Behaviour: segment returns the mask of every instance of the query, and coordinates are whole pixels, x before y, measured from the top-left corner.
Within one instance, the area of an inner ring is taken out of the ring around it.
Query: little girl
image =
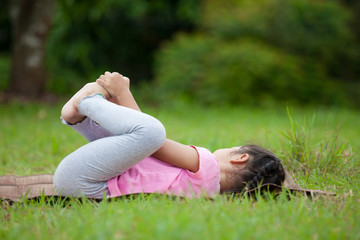
[[[91,198],[102,198],[106,194],[109,198],[134,193],[158,193],[192,197],[198,197],[202,195],[213,196],[219,193],[230,192],[241,192],[244,188],[253,189],[259,184],[271,183],[279,185],[284,181],[285,174],[280,160],[271,152],[254,145],[248,145],[217,150],[213,153],[203,147],[188,146],[166,139],[164,126],[153,117],[141,112],[130,91],[130,80],[118,73],[107,72],[98,78],[95,83],[88,83],[65,104],[61,113],[63,123],[70,126],[90,141],[63,159],[56,170],[54,177],[54,184],[56,192],[64,196],[85,196]]]

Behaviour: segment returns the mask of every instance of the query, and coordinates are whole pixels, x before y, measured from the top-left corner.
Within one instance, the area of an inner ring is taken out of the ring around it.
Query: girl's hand
[[[107,71],[96,80],[96,82],[104,88],[110,94],[112,98],[117,98],[123,94],[124,92],[128,92],[130,89],[130,79],[116,72],[111,73]]]

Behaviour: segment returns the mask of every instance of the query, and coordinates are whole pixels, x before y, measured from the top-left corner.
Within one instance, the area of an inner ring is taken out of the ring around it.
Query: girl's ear
[[[236,164],[243,163],[244,163],[248,161],[250,157],[249,154],[237,154],[233,155],[230,159],[230,163]]]

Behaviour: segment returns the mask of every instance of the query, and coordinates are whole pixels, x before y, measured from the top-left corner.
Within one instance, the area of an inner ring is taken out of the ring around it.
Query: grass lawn
[[[157,108],[143,107],[144,111],[159,118],[165,125],[168,137],[183,143],[206,147],[213,151],[218,148],[242,145],[248,143],[258,144],[270,149],[282,159],[285,166],[295,177],[297,183],[306,188],[321,189],[338,193],[338,197],[322,197],[312,200],[300,195],[287,198],[284,192],[275,200],[271,196],[260,198],[256,201],[246,198],[228,198],[220,196],[213,200],[199,199],[177,199],[155,195],[119,199],[109,202],[94,203],[86,201],[81,204],[74,200],[66,203],[58,202],[48,203],[44,201],[20,203],[9,206],[6,202],[0,202],[0,239],[253,239],[360,239],[360,206],[359,202],[360,190],[360,162],[359,158],[360,142],[360,115],[358,111],[342,109],[290,107],[291,122],[285,105],[277,108],[223,107],[204,107],[187,104],[175,103],[171,106]],[[13,174],[21,176],[30,174],[53,173],[62,158],[86,142],[83,138],[59,122],[61,104],[52,106],[35,104],[13,104],[0,105],[0,175]]]

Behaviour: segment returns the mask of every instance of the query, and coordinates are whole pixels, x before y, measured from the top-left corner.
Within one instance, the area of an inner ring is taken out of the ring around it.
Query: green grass
[[[168,137],[184,143],[206,147],[213,151],[218,148],[249,143],[259,144],[270,149],[280,157],[302,187],[332,191],[338,193],[338,197],[321,197],[311,200],[302,196],[290,196],[290,201],[284,194],[276,199],[269,197],[260,198],[256,201],[246,198],[227,198],[221,195],[212,201],[204,199],[176,199],[155,195],[119,199],[109,202],[94,203],[87,201],[81,204],[74,200],[67,202],[56,201],[49,203],[44,200],[20,203],[9,206],[6,202],[0,202],[0,239],[253,239],[360,239],[360,221],[359,200],[360,192],[359,157],[360,143],[359,112],[354,110],[321,108],[290,108],[291,122],[285,105],[270,109],[243,107],[208,108],[175,102],[173,106],[156,108],[144,107],[143,110],[159,118],[167,128]],[[86,142],[69,128],[62,125],[59,120],[60,104],[54,106],[12,103],[7,105],[0,105],[0,175],[11,174],[22,175],[44,173],[53,173],[61,159]]]

